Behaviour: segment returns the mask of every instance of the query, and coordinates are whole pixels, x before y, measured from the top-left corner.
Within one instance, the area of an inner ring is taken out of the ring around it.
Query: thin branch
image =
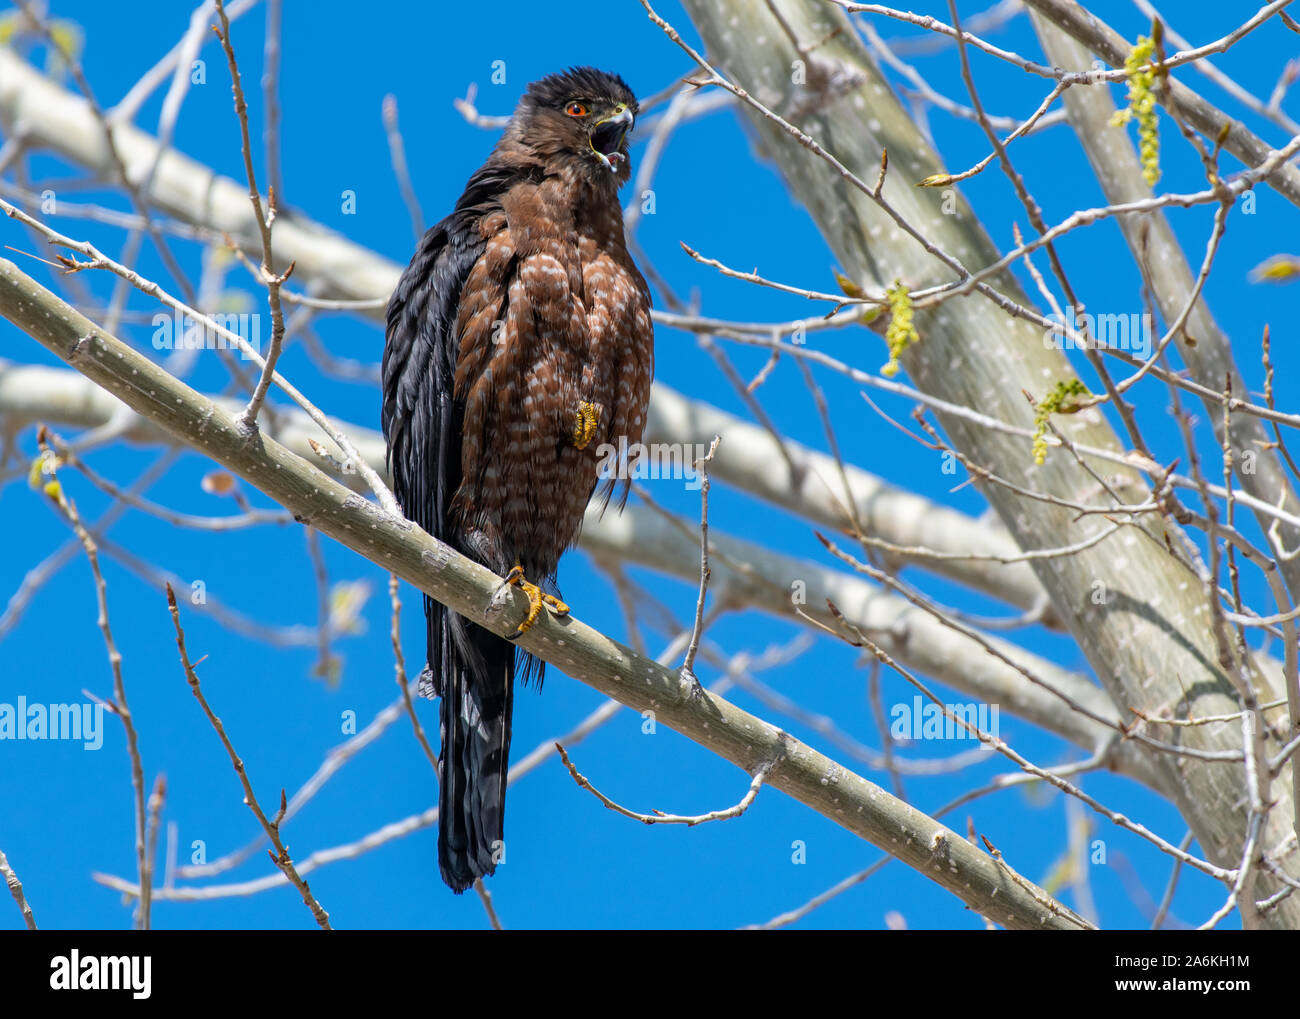
[[[281,792],[279,810],[274,821],[268,819],[259,804],[243,763],[228,737],[220,718],[215,715],[202,692],[199,678],[189,658],[174,592],[168,584],[167,599],[176,634],[176,640],[183,668],[191,689],[213,729],[217,734],[230,759],[244,792],[245,801],[276,850],[267,854],[274,864],[296,888],[319,926],[325,930],[332,930],[328,915],[312,894],[306,881],[299,875],[287,850],[280,838],[279,829],[287,809],[285,794]]]
[[[134,795],[137,868],[142,891],[136,916],[137,927],[147,930],[149,923],[149,906],[152,875],[146,852],[146,810],[143,767],[139,747],[138,733],[127,700],[121,664],[122,658],[112,634],[108,611],[107,587],[100,568],[97,544],[84,525],[73,500],[67,497],[57,475],[57,456],[49,446],[43,432],[37,436],[43,455],[43,470],[51,479],[45,490],[73,528],[85,551],[94,579],[98,612],[97,622],[104,639],[113,680],[114,700],[105,703],[108,708],[121,719],[125,733]]]
[[[390,93],[384,97],[382,105],[382,119],[387,137],[392,167],[396,178],[401,196],[407,207],[416,241],[418,242],[425,232],[425,224],[419,201],[412,184],[406,160],[405,151],[399,120],[396,96]]]
[[[716,434],[707,454],[695,463],[696,469],[701,472],[701,490],[700,554],[701,558],[699,592],[695,610],[695,620],[691,638],[681,670],[682,679],[691,681],[694,687],[699,688],[699,682],[694,672],[694,664],[703,627],[704,606],[710,577],[708,527],[708,496],[710,485],[707,465],[712,460],[721,440]]]
[[[656,810],[651,814],[643,814],[632,811],[620,805],[596,789],[587,778],[580,774],[570,760],[565,748],[557,742],[555,746],[565,766],[579,787],[589,790],[604,806],[624,816],[648,825],[661,824],[682,824],[689,827],[706,822],[729,819],[741,816],[754,801],[775,762],[768,762],[760,766],[754,773],[748,790],[739,802],[731,807],[698,815],[675,815]]]
[[[250,199],[261,236],[262,246],[261,277],[267,289],[272,321],[270,348],[260,378],[241,419],[249,433],[256,431],[258,416],[272,381],[284,338],[284,320],[280,297],[280,287],[293,271],[293,263],[281,274],[275,274],[272,250],[272,224],[276,211],[276,196],[274,188],[269,192],[267,208],[264,212],[254,170],[246,104],[237,62],[229,36],[230,24],[222,0],[214,0],[223,27],[214,29],[223,46],[231,75],[235,110],[240,128],[242,149]]]
[[[25,897],[23,886],[4,853],[0,850],[0,876],[4,876],[5,882],[21,913],[28,929],[34,931],[38,929],[32,910]]]

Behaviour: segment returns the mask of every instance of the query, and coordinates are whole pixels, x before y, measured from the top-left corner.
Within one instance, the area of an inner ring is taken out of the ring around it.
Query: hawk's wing
[[[445,541],[445,516],[460,479],[460,441],[462,408],[457,405],[453,393],[459,338],[456,334],[457,315],[464,282],[486,246],[477,226],[482,215],[498,205],[500,197],[516,176],[511,170],[487,164],[472,177],[452,213],[425,233],[413,258],[398,283],[387,307],[386,341],[382,364],[382,428],[388,442],[388,456],[397,498],[405,513],[431,535]]]
[[[479,228],[483,216],[499,208],[500,196],[516,178],[516,172],[488,163],[471,178],[453,213],[428,231],[389,301],[382,371],[382,418],[395,494],[406,515],[433,536],[456,547],[447,514],[461,480],[462,406],[455,398],[455,378],[460,339],[457,326],[462,290],[487,244]],[[442,744],[439,762],[440,793],[439,864],[445,882],[458,892],[495,868],[495,853],[502,831],[516,648],[426,596],[427,667],[420,680],[420,693],[439,695]]]
[[[489,163],[473,174],[452,213],[426,232],[387,306],[386,340],[382,363],[382,426],[388,445],[388,459],[395,495],[405,514],[433,537],[456,546],[448,527],[448,512],[461,479],[462,403],[455,398],[454,385],[460,338],[457,334],[458,310],[465,281],[487,244],[478,227],[483,216],[500,207],[500,197],[517,178],[517,171]],[[454,638],[464,645],[463,623],[457,615],[449,617],[426,595],[429,676],[437,683],[446,673],[447,641]],[[427,690],[422,676],[421,692],[442,694],[440,690]]]

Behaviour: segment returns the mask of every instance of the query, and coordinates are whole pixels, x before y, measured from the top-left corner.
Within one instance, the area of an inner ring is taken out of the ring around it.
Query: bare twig
[[[382,105],[382,118],[388,141],[391,162],[401,195],[407,207],[416,241],[418,242],[425,232],[424,220],[418,198],[412,185],[405,154],[405,150],[399,122],[397,97],[390,93],[384,97]]]
[[[144,930],[149,924],[148,907],[152,876],[146,849],[146,811],[143,768],[137,731],[127,700],[121,664],[122,659],[112,633],[108,611],[107,587],[100,568],[97,544],[82,522],[74,501],[67,497],[57,475],[57,457],[42,431],[38,437],[44,459],[43,468],[51,480],[45,487],[46,492],[72,526],[86,553],[94,579],[98,612],[98,624],[104,639],[113,680],[113,700],[105,703],[108,708],[121,719],[125,733],[134,795],[136,853],[141,892],[136,918],[137,926]]]
[[[589,790],[604,806],[622,815],[648,825],[661,824],[682,824],[688,827],[707,822],[735,818],[743,814],[754,801],[775,762],[767,762],[755,770],[748,790],[739,802],[731,807],[698,815],[675,815],[656,810],[651,814],[638,813],[623,807],[596,789],[572,764],[564,747],[558,741],[555,746],[565,766],[579,787]]]
[[[699,681],[694,672],[694,664],[703,627],[704,607],[710,577],[708,527],[708,496],[710,485],[707,465],[711,462],[721,440],[720,436],[715,436],[706,455],[695,463],[695,467],[701,474],[701,503],[700,548],[701,560],[699,590],[695,611],[695,620],[691,639],[680,672],[684,681],[689,681],[696,690],[700,689]]]
[[[243,763],[228,737],[221,721],[212,710],[202,692],[199,678],[189,658],[174,592],[168,584],[167,593],[169,609],[172,615],[181,662],[192,691],[226,751],[242,786],[246,802],[276,850],[267,854],[274,864],[298,891],[319,926],[326,930],[332,929],[328,915],[312,894],[307,883],[299,874],[280,836],[279,828],[287,810],[285,794],[281,792],[279,810],[274,821],[268,819],[259,804]]]
[[[21,913],[28,929],[33,931],[38,929],[32,910],[25,897],[23,886],[4,853],[0,850],[0,876],[4,877],[5,882]]]
[[[267,207],[264,211],[253,164],[247,109],[237,62],[229,36],[230,23],[224,8],[223,0],[214,0],[223,27],[214,29],[223,46],[231,75],[235,110],[240,128],[243,155],[250,199],[262,240],[261,280],[267,288],[272,324],[270,348],[260,378],[241,419],[244,425],[251,433],[256,431],[258,415],[271,384],[284,337],[284,320],[280,297],[280,287],[293,271],[293,263],[281,274],[275,274],[272,250],[272,225],[276,210],[276,195],[273,187],[269,193]]]

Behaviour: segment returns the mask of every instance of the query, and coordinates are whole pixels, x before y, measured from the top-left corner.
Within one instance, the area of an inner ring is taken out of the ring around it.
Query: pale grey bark
[[[1148,198],[1153,194],[1143,178],[1138,155],[1127,131],[1110,123],[1116,108],[1107,90],[1099,88],[1072,88],[1063,95],[1067,115],[1110,204],[1117,205]],[[1121,216],[1118,223],[1165,323],[1176,322],[1195,292],[1195,277],[1162,209]],[[1228,428],[1234,475],[1243,489],[1266,504],[1297,513],[1300,504],[1285,467],[1263,423],[1253,415],[1240,413],[1230,416]],[[1230,341],[1219,327],[1204,300],[1199,297],[1175,339],[1182,360],[1198,383],[1219,393],[1229,386],[1232,393],[1245,398],[1248,389],[1234,361]],[[1290,554],[1300,549],[1300,531],[1283,521],[1257,515],[1259,529],[1272,537],[1279,570],[1285,579],[1291,603],[1279,606],[1279,612],[1291,611],[1300,588],[1300,556]],[[1068,70],[1087,70],[1092,60],[1088,50],[1042,14],[1031,10],[1030,15],[1049,61]],[[1222,446],[1224,439],[1224,415],[1219,403],[1205,399],[1206,417]],[[1300,713],[1292,712],[1287,740],[1300,736]],[[1292,798],[1300,800],[1300,769],[1292,768]],[[1268,667],[1273,693],[1283,688]]]

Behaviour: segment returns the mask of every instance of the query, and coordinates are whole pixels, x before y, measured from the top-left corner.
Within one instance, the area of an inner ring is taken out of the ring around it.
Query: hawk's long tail
[[[460,894],[477,878],[493,874],[504,853],[503,827],[517,649],[510,643],[435,602],[426,601],[430,670],[440,702],[441,749],[439,759],[439,866],[444,883]]]

